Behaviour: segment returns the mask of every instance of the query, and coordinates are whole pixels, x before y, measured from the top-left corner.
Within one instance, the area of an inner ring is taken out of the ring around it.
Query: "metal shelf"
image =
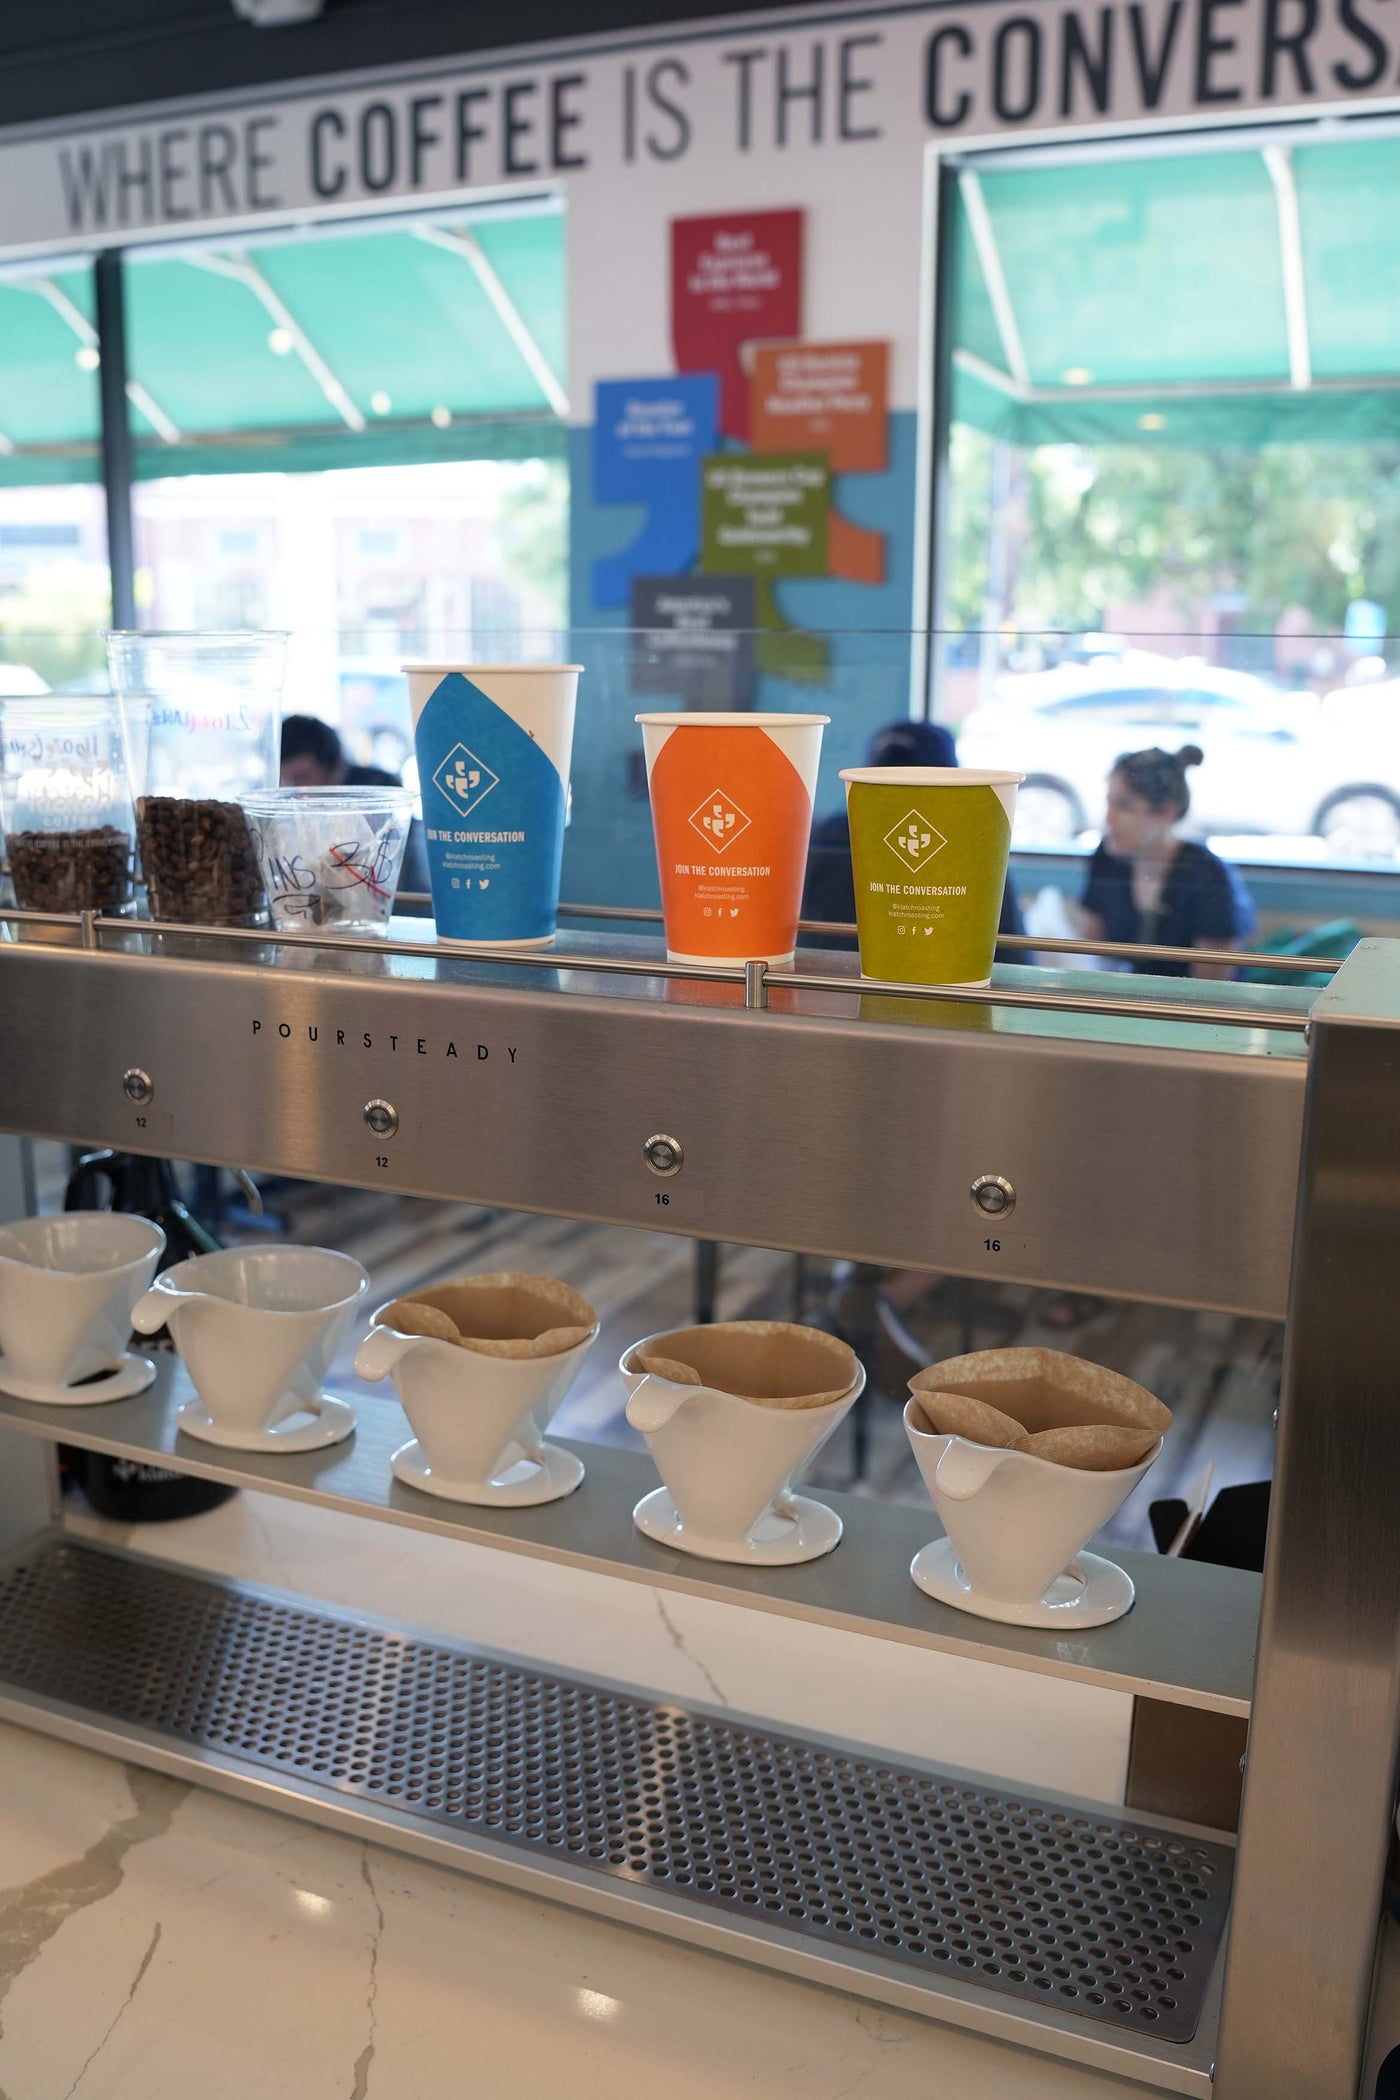
[[[0,1069],[0,1128],[268,1171],[823,1254],[1281,1317],[1286,1297],[1306,1074],[1308,991],[1149,979],[1005,968],[985,994],[869,985],[848,955],[800,956],[801,971],[749,980],[668,966],[655,939],[564,935],[550,955],[465,956],[422,939],[373,944],[13,919],[0,958],[7,1054]],[[991,1172],[1014,1183],[1018,1205],[993,1231],[968,1197],[972,1181]],[[685,1169],[663,1185],[649,1172],[642,1147],[658,1131],[681,1140]],[[371,1098],[395,1104],[397,1135],[377,1139],[363,1121]],[[134,1103],[122,1090],[128,1070],[149,1075],[150,1098]]]
[[[179,1433],[174,1416],[194,1390],[178,1360],[162,1357],[156,1384],[141,1396],[87,1408],[38,1406],[0,1394],[0,1426],[137,1461],[169,1463],[184,1472],[709,1599],[1235,1716],[1248,1714],[1260,1591],[1259,1577],[1141,1553],[1114,1553],[1133,1576],[1140,1602],[1125,1618],[1078,1641],[974,1618],[924,1596],[908,1577],[909,1562],[941,1530],[933,1511],[822,1492],[842,1516],[846,1536],[832,1555],[801,1567],[757,1570],[704,1561],[655,1545],[631,1521],[633,1505],[656,1485],[656,1471],[646,1456],[599,1445],[573,1445],[587,1468],[583,1487],[561,1502],[536,1508],[496,1510],[449,1503],[399,1483],[390,1473],[389,1456],[411,1433],[393,1397],[355,1395],[358,1429],[349,1442],[312,1454],[267,1456],[226,1451]]]
[[[732,1713],[685,1707],[600,1680],[563,1675],[258,1588],[48,1538],[23,1548],[0,1575],[0,1716],[355,1834],[736,1957],[1181,2094],[1208,2096],[1218,2008],[1218,1959],[1232,1872],[1232,1848],[1181,1826],[1015,1789],[819,1737],[792,1737]]]
[[[1218,2046],[1209,2004],[1195,2042],[1174,2048],[1126,2032],[1087,2046],[1079,2018],[1067,2051],[1182,2091],[1205,2091],[1216,2055],[1218,2100],[1354,2091],[1364,2056],[1400,1725],[1400,1548],[1390,1488],[1400,1464],[1394,1276],[1400,1261],[1400,944],[1364,941],[1323,992],[1011,969],[974,993],[862,982],[851,957],[801,954],[797,971],[700,972],[668,966],[654,940],[565,935],[548,956],[451,952],[404,922],[383,946],[0,913],[0,1129],[761,1245],[1289,1318],[1279,1448]],[[1037,1635],[948,1625],[907,1586],[907,1554],[932,1528],[918,1513],[847,1504],[849,1539],[829,1561],[779,1576],[674,1566],[630,1532],[636,1461],[591,1451],[589,1484],[570,1504],[505,1520],[397,1505],[382,1462],[392,1416],[368,1412],[358,1444],[329,1464],[277,1461],[275,1479],[173,1446],[168,1419],[102,1410],[47,1419],[7,1403],[4,1419],[39,1435],[164,1456],[205,1472],[752,1605],[1239,1712],[1245,1642],[1210,1649],[1218,1594],[1245,1594],[1223,1571],[1143,1564],[1135,1614],[1060,1653]],[[15,1698],[34,1723],[240,1789],[263,1784],[239,1761],[133,1720],[94,1719],[40,1687]],[[853,1946],[816,1950],[748,1921],[728,1949],[904,2003],[908,1977]],[[1009,2013],[995,1991],[949,1980],[925,2007],[1042,2048],[1065,2049],[1062,2012]],[[395,1830],[395,1841],[446,1858],[453,1841],[381,1802],[371,1809],[287,1776],[274,1796],[312,1818]],[[658,1926],[719,1944],[725,1927],[652,1891],[608,1885],[594,1905],[655,1904]],[[972,1180],[988,1173],[1014,1184],[1015,1209],[990,1226],[968,1200]],[[85,1617],[48,1617],[56,1672],[84,1660]],[[659,1184],[642,1148],[659,1131],[679,1142],[684,1171]],[[507,1872],[492,1841],[476,1835],[459,1853],[479,1871]],[[396,1134],[377,1138],[363,1119],[371,1098],[394,1104]],[[570,1872],[513,1859],[512,1878]],[[374,1477],[340,1490],[363,1461]]]

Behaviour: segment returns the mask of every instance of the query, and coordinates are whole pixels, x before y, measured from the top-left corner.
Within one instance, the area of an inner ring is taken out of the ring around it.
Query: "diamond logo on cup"
[[[460,741],[449,751],[432,776],[434,783],[457,815],[462,818],[471,813],[499,782],[499,777]]]
[[[713,857],[718,857],[750,827],[751,821],[739,806],[720,789],[707,796],[691,815],[689,821],[705,842]]]
[[[884,841],[911,871],[917,872],[947,844],[946,839],[928,819],[911,810],[898,824],[885,834]]]

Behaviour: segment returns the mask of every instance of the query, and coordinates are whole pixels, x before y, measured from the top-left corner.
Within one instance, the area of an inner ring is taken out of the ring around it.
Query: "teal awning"
[[[126,279],[129,397],[139,477],[326,468],[555,453],[563,447],[565,325],[562,215],[548,204],[399,224],[381,231],[337,232],[129,257]],[[0,277],[0,484],[100,479],[99,427],[92,277],[87,267]]]
[[[954,416],[1013,443],[1147,443],[1254,446],[1277,441],[1340,443],[1400,439],[1400,336],[1395,292],[1400,270],[1400,138],[1289,145],[1275,132],[1259,146],[1094,158],[970,162],[961,170],[956,299]]]

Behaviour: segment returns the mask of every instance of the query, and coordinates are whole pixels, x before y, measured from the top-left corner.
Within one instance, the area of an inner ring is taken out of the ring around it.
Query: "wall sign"
[[[1400,93],[1400,24],[1390,0],[1035,0],[944,0],[946,4],[819,23],[781,12],[716,38],[708,22],[629,52],[579,37],[533,63],[516,53],[430,74],[381,75],[317,93],[166,105],[146,121],[74,122],[0,144],[4,248],[48,247],[216,223],[228,225],[402,198],[438,199],[470,187],[561,183],[573,198],[602,177],[645,183],[650,172],[721,166],[741,154],[751,176],[762,167],[787,177],[769,185],[776,203],[818,194],[813,159],[880,187],[924,141],[1036,135],[1072,128],[1315,110],[1343,103],[1394,101]],[[690,185],[696,206],[711,202],[713,183]]]
[[[599,381],[595,393],[593,488],[595,502],[645,503],[648,513],[640,535],[627,548],[594,564],[594,603],[600,606],[626,605],[633,575],[675,573],[690,567],[699,551],[700,465],[717,443],[719,381],[709,374]]]
[[[675,219],[671,227],[671,324],[674,355],[678,369],[717,371],[721,377],[721,426],[727,437],[749,437],[750,407],[749,380],[743,358],[744,346],[765,338],[797,335],[801,329],[802,212],[770,211]]]
[[[811,453],[761,456],[719,454],[702,462],[702,569],[710,573],[741,572],[764,576],[823,576],[827,571],[829,472],[824,455]]]
[[[637,630],[631,661],[631,689],[636,694],[677,696],[687,708],[726,710],[750,707],[753,699],[753,632],[757,617],[755,578],[749,575],[708,575],[676,578],[641,577],[633,580],[630,625]]]
[[[755,452],[769,453],[805,449],[825,451],[832,473],[881,472],[886,468],[889,347],[884,341],[847,343],[759,344],[751,352],[751,442]]]

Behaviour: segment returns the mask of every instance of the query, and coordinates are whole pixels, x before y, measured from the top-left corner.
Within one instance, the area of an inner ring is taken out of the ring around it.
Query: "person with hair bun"
[[[1076,915],[1087,939],[1205,949],[1239,947],[1252,932],[1253,905],[1239,877],[1203,844],[1179,838],[1177,832],[1191,805],[1187,771],[1203,762],[1201,749],[1189,744],[1173,754],[1156,747],[1120,756],[1109,777],[1104,836],[1090,863],[1083,899]],[[1232,975],[1229,965],[1144,960],[1131,966],[1143,974],[1221,978]]]

